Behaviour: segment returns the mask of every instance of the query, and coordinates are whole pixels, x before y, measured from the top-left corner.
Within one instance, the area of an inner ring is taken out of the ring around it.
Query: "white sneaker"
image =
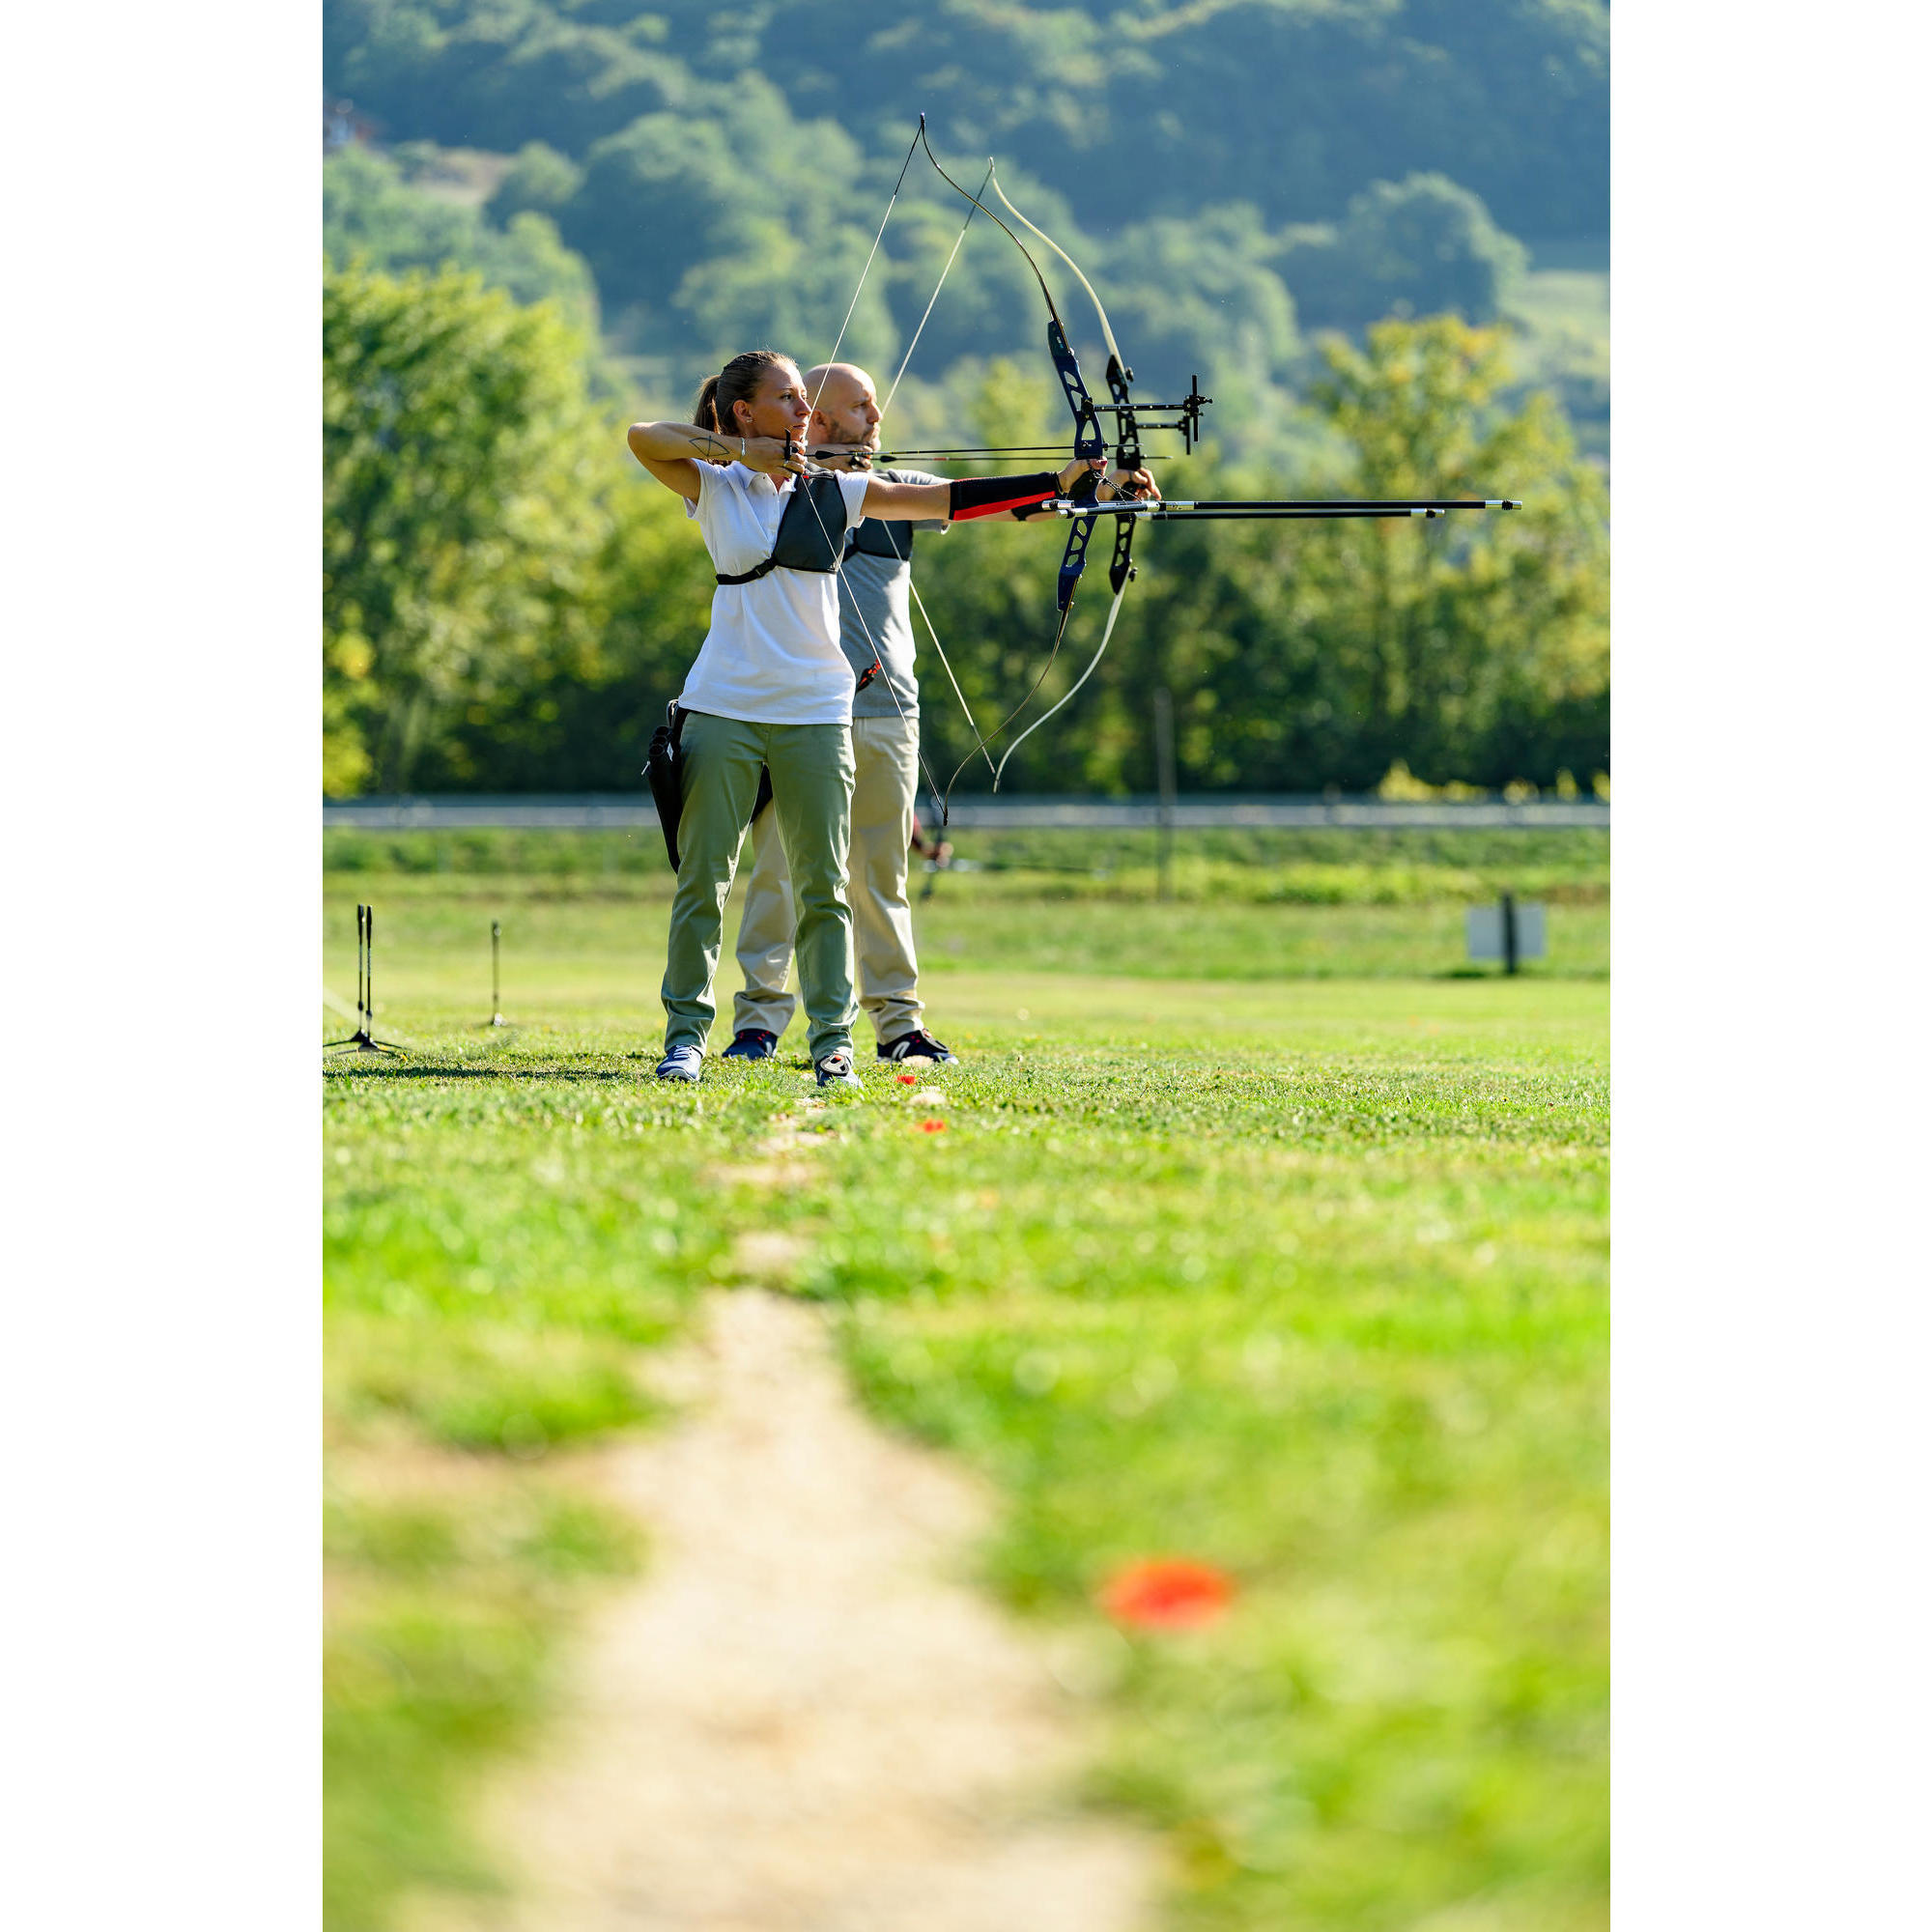
[[[669,1049],[656,1068],[656,1077],[663,1081],[686,1083],[696,1083],[699,1081],[703,1055],[696,1046],[686,1044]]]
[[[862,1084],[854,1069],[852,1051],[849,1046],[838,1049],[815,1064],[816,1081],[819,1088],[837,1087],[862,1091]]]

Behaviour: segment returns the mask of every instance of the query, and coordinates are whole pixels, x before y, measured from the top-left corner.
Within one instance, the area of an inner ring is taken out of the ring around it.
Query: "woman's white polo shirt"
[[[715,588],[709,631],[678,699],[680,708],[746,722],[781,724],[849,723],[854,686],[853,670],[839,644],[839,605],[835,575],[780,568],[752,582]],[[716,570],[729,575],[750,571],[772,554],[781,519],[798,484],[788,475],[781,489],[774,479],[736,461],[721,469],[699,462],[700,493],[696,504],[686,500],[686,515],[696,519]],[[860,522],[869,476],[852,471],[838,475],[850,526]],[[831,530],[835,550],[842,548],[843,530]]]

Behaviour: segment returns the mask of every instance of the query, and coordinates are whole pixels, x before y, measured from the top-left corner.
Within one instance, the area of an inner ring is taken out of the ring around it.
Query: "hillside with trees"
[[[1525,497],[1529,511],[1481,527],[1171,526],[1149,530],[1115,646],[1080,700],[1016,757],[1009,785],[1147,788],[1151,682],[1176,690],[1185,785],[1234,789],[1364,788],[1400,760],[1421,778],[1496,785],[1607,770],[1607,9],[1594,0],[1208,0],[1017,8],[969,0],[917,10],[787,0],[739,10],[593,0],[327,0],[326,83],[337,102],[324,173],[329,417],[327,674],[331,788],[611,789],[634,783],[639,738],[702,637],[708,581],[698,550],[628,471],[614,426],[635,413],[682,413],[700,377],[751,341],[823,355],[859,283],[920,111],[948,168],[975,187],[994,155],[1005,190],[1089,270],[1147,396],[1180,393],[1195,373],[1213,399],[1206,451],[1162,472],[1170,493],[1290,495],[1453,489]],[[1064,440],[1063,407],[1045,375],[1039,296],[1017,250],[981,216],[968,232],[905,371],[887,430],[896,443]],[[1036,529],[922,549],[924,598],[986,723],[1038,672],[1056,546]],[[959,236],[966,206],[916,156],[850,322],[843,351],[891,383]],[[1090,305],[1048,267],[1089,372],[1104,360]],[[940,753],[972,743],[949,695],[928,688],[926,730]],[[1081,618],[1039,700],[1049,703],[1084,664]],[[408,487],[382,481],[403,453],[418,469]]]

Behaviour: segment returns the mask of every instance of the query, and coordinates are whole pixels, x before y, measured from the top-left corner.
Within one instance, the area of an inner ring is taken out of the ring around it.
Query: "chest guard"
[[[914,532],[910,523],[887,522],[868,517],[862,520],[846,541],[846,555],[859,554],[890,560],[910,561]]]
[[[772,555],[750,571],[738,574],[715,573],[720,585],[739,585],[757,581],[778,567],[827,575],[837,569],[846,526],[846,508],[842,490],[837,475],[821,473],[798,479],[781,518]]]

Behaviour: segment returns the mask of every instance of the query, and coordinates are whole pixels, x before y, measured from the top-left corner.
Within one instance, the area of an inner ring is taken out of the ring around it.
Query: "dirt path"
[[[494,1788],[483,1812],[489,1841],[522,1886],[512,1904],[423,1903],[404,1920],[411,1932],[1127,1932],[1143,1923],[1156,1870],[1150,1847],[1128,1832],[1051,1809],[1078,1749],[1067,1699],[1031,1648],[955,1576],[986,1515],[986,1500],[942,1460],[886,1437],[854,1410],[818,1311],[753,1288],[715,1295],[703,1340],[670,1362],[668,1378],[688,1419],[611,1464],[616,1492],[650,1527],[654,1551],[647,1578],[610,1604],[583,1638],[565,1708],[543,1751]]]

